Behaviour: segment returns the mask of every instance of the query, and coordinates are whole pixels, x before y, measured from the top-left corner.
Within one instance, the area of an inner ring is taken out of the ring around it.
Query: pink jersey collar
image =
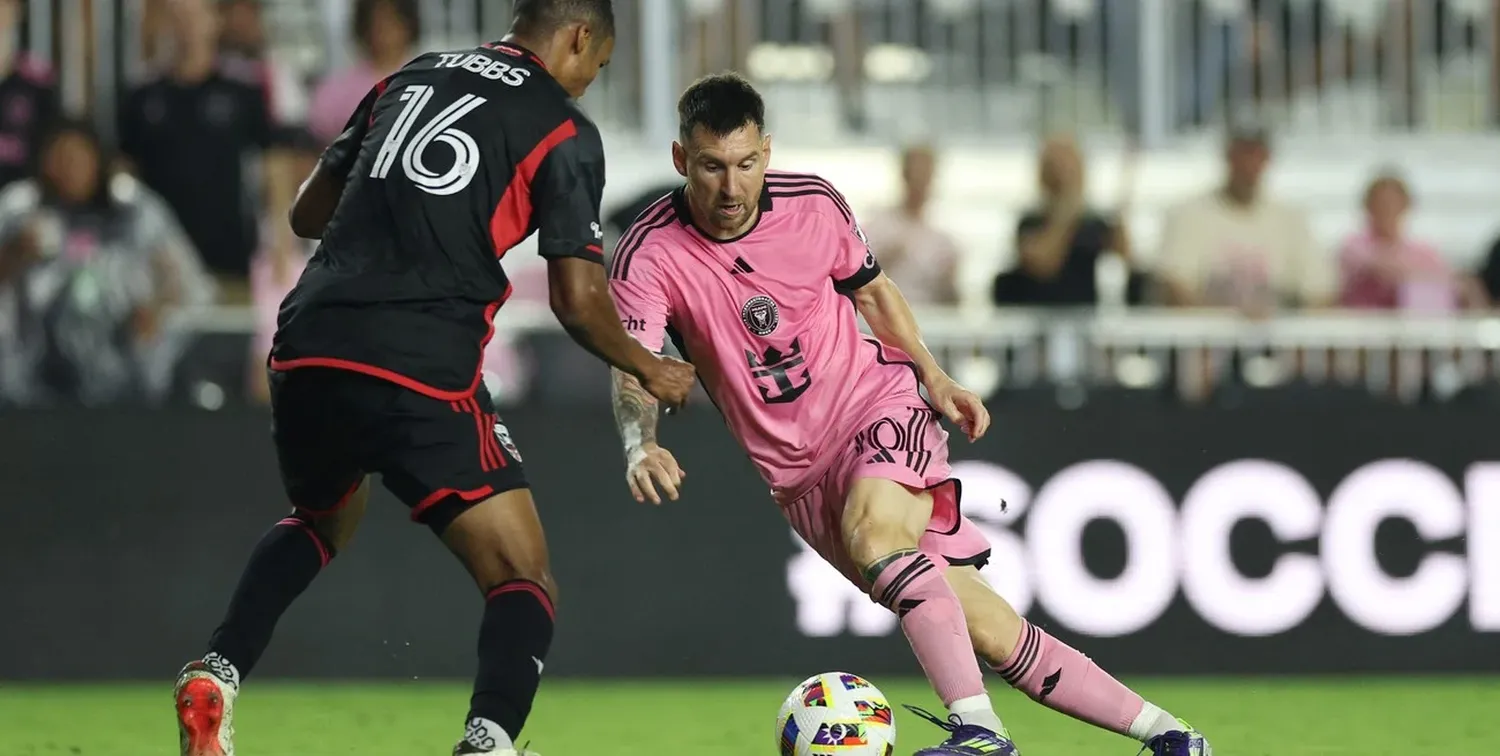
[[[772,196],[767,186],[763,186],[758,202],[758,213],[756,218],[747,230],[737,236],[726,239],[720,239],[712,236],[701,229],[694,223],[685,193],[685,187],[680,187],[671,194],[671,201],[677,218],[680,223],[695,230],[705,239],[713,243],[726,244],[737,242],[745,238],[756,230],[766,214],[773,209]]]

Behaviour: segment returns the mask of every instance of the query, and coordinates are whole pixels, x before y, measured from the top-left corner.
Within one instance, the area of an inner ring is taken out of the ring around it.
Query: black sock
[[[479,635],[478,669],[468,717],[487,719],[499,725],[513,741],[518,737],[530,713],[540,682],[544,662],[552,639],[554,627],[554,609],[550,598],[541,586],[529,580],[512,580],[497,586],[489,592]]]
[[[248,676],[269,643],[276,624],[284,612],[334,556],[334,550],[300,515],[284,518],[262,538],[254,550],[237,586],[224,620],[214,633],[209,644],[210,653],[233,665],[238,674],[237,682]]]

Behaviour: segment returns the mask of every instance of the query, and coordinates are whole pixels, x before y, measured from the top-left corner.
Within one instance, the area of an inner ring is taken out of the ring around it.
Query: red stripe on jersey
[[[374,87],[376,101],[383,95],[389,84],[389,77],[377,81]],[[373,101],[371,104],[369,119],[369,126],[373,126],[376,117],[376,113]]]
[[[490,230],[496,258],[502,258],[506,252],[525,238],[529,230],[532,209],[531,194],[531,185],[540,166],[550,152],[563,142],[577,134],[577,127],[571,119],[563,123],[542,139],[530,153],[515,167],[515,171],[492,216]]]

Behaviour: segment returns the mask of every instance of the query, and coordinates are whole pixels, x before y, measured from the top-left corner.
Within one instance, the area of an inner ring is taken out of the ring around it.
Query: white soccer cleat
[[[234,756],[233,733],[233,708],[237,690],[233,684],[216,675],[208,663],[197,661],[187,664],[179,674],[174,690],[178,724],[181,756]]]
[[[529,750],[510,748],[498,750],[478,750],[473,744],[466,740],[459,743],[453,751],[453,756],[540,756],[540,754]]]
[[[498,737],[492,733],[500,731],[498,725],[488,720],[479,718],[471,718],[467,724],[465,736],[453,749],[453,756],[541,756],[525,747],[514,747],[509,739],[502,731]]]

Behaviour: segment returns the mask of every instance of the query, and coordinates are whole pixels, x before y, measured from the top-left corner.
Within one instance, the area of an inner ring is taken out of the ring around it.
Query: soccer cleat
[[[232,716],[237,689],[234,685],[217,675],[209,664],[203,661],[194,661],[185,666],[178,675],[174,693],[178,724],[181,756],[234,756]]]
[[[917,751],[913,756],[1019,756],[1019,751],[1010,739],[1008,731],[1004,729],[998,733],[981,726],[962,723],[956,715],[952,715],[945,721],[918,707],[905,705],[909,711],[950,733],[949,739],[939,745]]]
[[[1167,732],[1152,739],[1145,744],[1140,753],[1149,752],[1153,756],[1212,756],[1212,749],[1206,738],[1198,731],[1180,718],[1178,722],[1182,729]]]
[[[468,721],[464,738],[454,747],[453,756],[465,756],[477,754],[488,756],[541,756],[529,750],[529,743],[519,748],[511,746],[500,748],[500,740],[491,734],[490,728],[500,729],[495,723],[485,719],[474,717]],[[507,736],[503,742],[511,743]]]
[[[479,755],[486,756],[541,756],[535,752],[523,749],[484,750],[465,739],[454,747],[453,756]]]

